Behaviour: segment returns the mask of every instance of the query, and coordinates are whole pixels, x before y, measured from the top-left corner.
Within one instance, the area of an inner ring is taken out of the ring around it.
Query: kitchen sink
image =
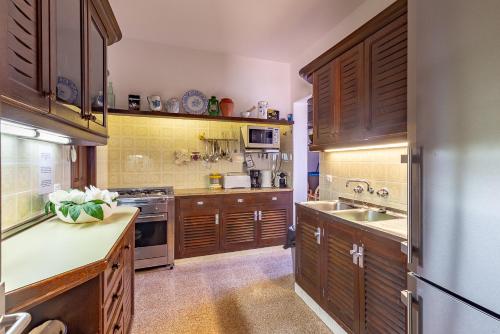
[[[385,213],[379,212],[372,210],[368,210],[362,209],[364,210],[352,210],[341,212],[337,212],[333,214],[340,218],[351,221],[360,222],[366,221],[371,222],[388,220],[395,219],[399,219],[400,217]]]
[[[351,210],[356,208],[356,207],[350,204],[336,200],[334,201],[311,201],[302,203],[304,206],[321,211],[330,211]]]

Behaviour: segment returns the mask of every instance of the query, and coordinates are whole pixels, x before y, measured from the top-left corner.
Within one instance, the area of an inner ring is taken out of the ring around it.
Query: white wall
[[[298,73],[301,68],[330,48],[382,11],[396,0],[368,0],[363,3],[344,19],[334,28],[327,33],[320,39],[311,44],[304,52],[296,57],[292,62],[290,67],[291,89],[291,101],[296,101],[301,99],[308,95],[312,94],[312,86],[300,77]]]
[[[294,150],[293,163],[293,183],[294,191],[293,198],[294,202],[302,202],[307,200],[308,181],[307,174],[307,154],[308,150],[307,133],[307,97],[293,104],[294,121],[295,121],[293,129],[293,146]]]
[[[110,79],[113,83],[117,107],[127,109],[128,104],[127,99],[129,94],[133,93],[140,94],[142,98],[142,109],[148,110],[146,96],[158,94],[165,100],[174,96],[180,98],[188,89],[198,89],[208,96],[214,95],[218,97],[229,97],[235,102],[235,114],[247,110],[261,100],[267,100],[271,108],[280,110],[280,117],[285,119],[287,114],[291,112],[290,85],[290,64],[219,53],[195,50],[170,46],[138,40],[124,39],[109,48],[109,56],[108,67],[110,71]]]

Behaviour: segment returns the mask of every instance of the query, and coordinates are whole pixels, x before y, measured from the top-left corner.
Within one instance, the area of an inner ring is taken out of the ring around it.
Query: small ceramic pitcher
[[[150,106],[151,111],[160,111],[162,110],[162,106],[161,97],[159,96],[148,96],[147,99],[149,103],[149,108]]]

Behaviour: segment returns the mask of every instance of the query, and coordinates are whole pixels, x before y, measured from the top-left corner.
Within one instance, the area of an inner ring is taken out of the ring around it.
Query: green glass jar
[[[208,102],[208,108],[207,106],[208,112],[208,114],[211,116],[219,116],[220,114],[219,102],[215,96],[211,96],[211,97]]]

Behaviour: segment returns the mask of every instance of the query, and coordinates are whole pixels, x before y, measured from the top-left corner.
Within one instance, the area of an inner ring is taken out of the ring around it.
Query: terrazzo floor
[[[158,269],[136,272],[135,291],[135,313],[132,330],[134,334],[162,333],[185,334],[234,334],[309,333],[320,334],[332,333],[293,291],[294,280],[290,250],[283,250],[281,246],[263,249],[177,260],[174,270]]]

